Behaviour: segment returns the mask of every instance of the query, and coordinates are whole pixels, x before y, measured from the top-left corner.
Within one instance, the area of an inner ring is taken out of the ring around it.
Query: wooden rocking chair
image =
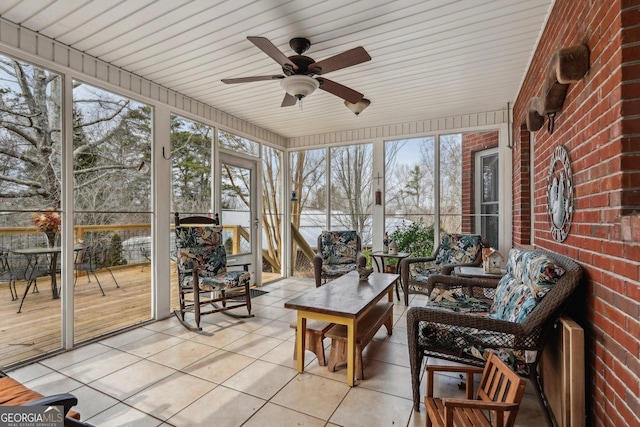
[[[178,283],[180,309],[173,312],[184,326],[191,330],[201,330],[200,323],[202,315],[227,311],[242,307],[247,307],[248,315],[225,314],[235,317],[251,317],[250,276],[248,269],[248,264],[241,264],[243,271],[227,271],[226,253],[222,238],[222,228],[219,224],[218,215],[214,218],[195,216],[181,219],[176,211],[175,216],[175,226],[179,285]],[[196,323],[195,327],[187,322],[185,318],[186,313],[193,313]]]

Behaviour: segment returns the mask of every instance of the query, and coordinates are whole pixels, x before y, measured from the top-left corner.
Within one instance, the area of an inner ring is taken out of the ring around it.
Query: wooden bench
[[[355,370],[357,378],[364,379],[364,373],[362,359],[362,352],[366,346],[372,339],[383,324],[387,330],[387,335],[392,335],[392,314],[393,302],[382,302],[377,304],[359,321],[357,326],[356,347],[356,357]],[[327,366],[330,371],[335,371],[336,365],[340,363],[346,363],[347,357],[347,326],[335,324],[326,333],[326,337],[332,338],[331,349]]]
[[[4,372],[0,371],[0,406],[63,406],[66,415],[64,425],[68,427],[91,427],[91,425],[80,421],[80,415],[78,412],[71,410],[71,407],[76,406],[78,402],[76,397],[71,394],[60,394],[49,396],[45,396],[25,386],[18,381],[6,375]]]
[[[305,349],[312,352],[316,355],[319,366],[326,366],[326,361],[323,341],[327,331],[335,324],[317,320],[307,321],[305,339]],[[296,352],[297,346],[297,334],[296,336],[296,342],[294,345],[294,350],[293,359],[297,361],[297,356]],[[291,323],[290,327],[297,331],[297,323]]]

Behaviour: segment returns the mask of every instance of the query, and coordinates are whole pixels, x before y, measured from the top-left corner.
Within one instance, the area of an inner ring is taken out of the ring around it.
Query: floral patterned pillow
[[[442,265],[459,264],[466,264],[471,262],[475,259],[480,248],[480,235],[464,234],[445,234],[442,239],[436,258],[436,263],[438,270]]]
[[[355,263],[356,261],[358,251],[357,244],[358,235],[357,235],[356,231],[323,231],[321,235],[323,264],[346,264]]]
[[[527,317],[540,301],[566,271],[562,268],[553,263],[546,255],[530,251],[511,249],[509,253],[507,265],[507,273],[500,281],[497,287],[495,298],[491,307],[489,317],[497,319],[520,323]]]

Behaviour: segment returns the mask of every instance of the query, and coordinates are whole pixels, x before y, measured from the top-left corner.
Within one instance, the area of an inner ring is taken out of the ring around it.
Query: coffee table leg
[[[347,324],[347,384],[352,387],[354,386],[355,380],[356,344],[357,328],[357,323],[354,319],[350,319]]]
[[[297,360],[296,359],[297,367],[297,372],[304,372],[304,365],[305,349],[306,345],[305,341],[306,333],[306,324],[307,318],[303,317],[301,312],[298,310],[297,323],[297,327],[296,331],[297,335],[297,346],[296,350]]]

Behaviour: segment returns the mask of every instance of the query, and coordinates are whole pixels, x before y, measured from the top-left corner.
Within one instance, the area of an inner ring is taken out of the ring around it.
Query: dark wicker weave
[[[411,307],[407,313],[407,329],[413,393],[414,409],[419,412],[420,402],[420,373],[424,356],[431,357],[482,367],[486,362],[461,351],[461,342],[470,343],[474,334],[492,333],[501,332],[508,336],[496,336],[494,340],[484,338],[482,345],[486,348],[510,348],[516,350],[537,350],[537,356],[532,363],[527,363],[526,373],[520,371],[520,375],[531,380],[548,421],[552,425],[547,403],[541,387],[541,380],[537,367],[540,355],[545,343],[545,339],[566,306],[570,297],[580,283],[583,273],[582,268],[573,260],[565,256],[542,250],[535,250],[550,258],[553,262],[565,269],[565,273],[537,305],[522,323],[509,322],[471,314],[440,310],[426,307]],[[495,281],[440,275],[435,275],[428,279],[428,288],[439,287],[450,289],[458,288],[469,291],[475,296],[485,295],[485,288],[495,288]],[[426,337],[420,335],[426,325],[430,335]]]
[[[411,264],[418,263],[435,263],[437,255],[441,248],[442,244],[441,242],[430,257],[410,257],[401,260],[400,264],[401,284],[403,288],[405,305],[408,305],[408,294],[419,294],[430,295],[431,289],[425,288],[425,282],[421,281],[413,280],[410,273]],[[488,242],[481,237],[480,239],[481,245],[475,258],[472,262],[463,264],[449,264],[440,266],[439,274],[446,275],[450,275],[456,266],[466,266],[477,267],[482,265],[482,247],[489,247]]]

